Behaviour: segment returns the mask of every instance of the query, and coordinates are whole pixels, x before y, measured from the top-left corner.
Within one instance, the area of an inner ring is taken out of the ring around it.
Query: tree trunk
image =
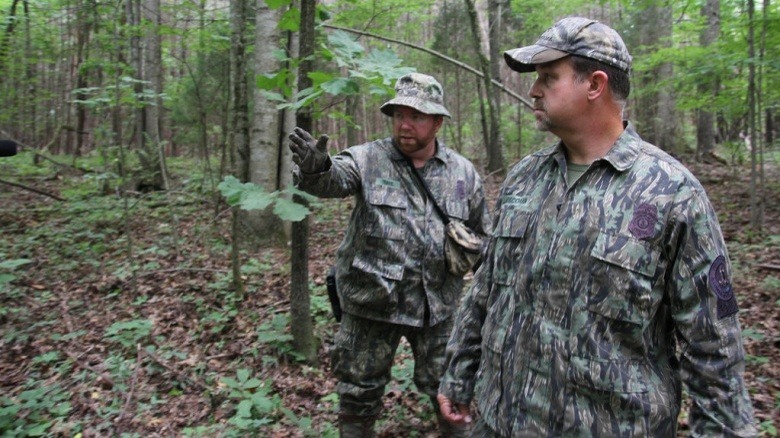
[[[149,141],[148,150],[151,158],[150,162],[157,164],[157,169],[153,171],[155,187],[159,187],[165,190],[169,189],[168,173],[163,142],[161,134],[162,129],[163,105],[162,97],[163,91],[162,46],[160,30],[161,19],[160,0],[145,0],[144,17],[150,30],[144,33],[144,78],[153,93],[146,105],[145,121],[146,133]]]
[[[280,164],[282,160],[280,144],[280,133],[283,129],[283,121],[276,107],[277,103],[269,100],[260,92],[253,94],[254,110],[248,154],[242,154],[241,158],[246,159],[246,167],[250,181],[262,187],[270,193],[281,188],[281,171]],[[280,70],[280,64],[273,52],[282,46],[278,25],[282,10],[269,8],[264,0],[260,0],[257,4],[253,69],[254,75],[275,74]],[[255,239],[261,242],[275,242],[280,243],[286,240],[283,222],[269,209],[247,212],[244,222],[249,226]]]
[[[499,142],[498,134],[500,129],[499,123],[500,117],[498,111],[498,93],[492,93],[492,71],[491,62],[489,58],[485,56],[483,50],[482,36],[474,0],[465,0],[469,14],[472,31],[482,72],[486,98],[488,105],[488,112],[487,116],[489,123],[487,134],[487,140],[486,149],[488,160],[488,171],[491,173],[498,173],[503,174],[505,171],[503,160],[501,145]],[[495,6],[496,2],[492,0],[489,3],[491,7]],[[492,52],[492,48],[487,49]],[[483,122],[483,125],[488,124]]]
[[[246,46],[246,25],[249,17],[247,0],[230,0],[230,27],[231,31],[230,66],[230,88],[231,92],[230,105],[230,132],[228,141],[232,143],[231,149],[238,151],[238,157],[249,157],[249,108],[248,104]],[[234,289],[240,300],[244,293],[244,287],[240,272],[241,263],[240,254],[240,243],[245,241],[240,224],[245,214],[238,208],[233,206],[231,227],[232,241],[231,262]],[[249,175],[248,169],[249,165],[248,160],[240,160],[235,173],[240,182],[247,182]]]
[[[678,152],[677,148],[679,144],[679,118],[676,113],[674,96],[670,87],[657,88],[652,85],[658,82],[671,78],[673,74],[672,63],[663,63],[637,77],[638,89],[644,92],[636,101],[635,109],[637,129],[644,139],[671,153]],[[637,26],[636,33],[638,37],[637,47],[646,47],[651,51],[664,47],[669,47],[671,43],[672,27],[673,23],[670,6],[651,5],[646,8],[637,12],[639,18],[635,20]],[[657,89],[650,93],[649,89]]]
[[[749,134],[752,145],[750,152],[751,157],[750,200],[750,209],[751,227],[755,230],[760,233],[763,227],[763,200],[761,194],[763,190],[758,183],[760,173],[759,158],[758,152],[760,149],[759,145],[760,141],[757,130],[756,91],[756,79],[755,62],[750,62],[748,66],[748,124]],[[748,59],[754,61],[756,56],[755,47],[755,5],[754,0],[748,0],[748,34],[747,38],[748,48]]]
[[[707,161],[710,160],[715,148],[716,130],[714,113],[708,109],[709,105],[705,105],[697,110],[697,123],[696,127],[697,139],[697,158]],[[705,25],[701,32],[700,39],[700,45],[707,48],[717,41],[720,33],[720,0],[706,0],[701,10],[701,14],[705,21]],[[714,74],[709,78],[703,78],[699,83],[698,89],[700,94],[715,98],[718,92],[719,80]]]
[[[294,347],[302,354],[310,364],[318,364],[318,359],[313,330],[312,318],[310,312],[310,293],[308,285],[309,276],[308,265],[309,248],[308,244],[309,228],[309,217],[305,219],[292,224],[291,273],[291,325]],[[313,69],[312,56],[314,52],[315,20],[316,0],[300,0],[301,20],[299,34],[299,49],[298,58],[302,60],[298,68],[297,78],[297,89],[302,90],[312,86],[312,82],[308,75]],[[313,126],[310,106],[298,110],[296,117],[296,125],[310,132]],[[304,200],[296,197],[296,201],[303,204]]]
[[[490,117],[490,123],[489,144],[491,151],[488,156],[488,170],[492,173],[497,172],[503,175],[505,171],[505,166],[503,160],[503,143],[501,135],[501,92],[495,92],[492,86],[492,81],[501,82],[500,67],[504,62],[500,49],[501,45],[500,38],[502,31],[501,17],[503,0],[488,0],[488,47],[490,71],[490,80],[485,81],[486,96],[489,100],[491,112]]]

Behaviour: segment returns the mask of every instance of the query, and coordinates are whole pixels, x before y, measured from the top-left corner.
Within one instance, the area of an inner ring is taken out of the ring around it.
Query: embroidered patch
[[[657,208],[655,205],[644,203],[636,207],[631,221],[629,225],[629,231],[638,239],[645,240],[653,236],[655,232],[655,225],[657,221]]]
[[[708,275],[708,284],[717,297],[717,313],[718,319],[724,318],[732,315],[738,312],[738,306],[733,291],[732,285],[727,271],[726,260],[724,256],[720,255],[715,259],[710,268]]]
[[[462,180],[458,180],[456,184],[456,192],[459,200],[460,199],[461,200],[466,198],[465,182]]]

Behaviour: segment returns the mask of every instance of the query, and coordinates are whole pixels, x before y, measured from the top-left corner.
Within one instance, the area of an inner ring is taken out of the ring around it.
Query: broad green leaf
[[[269,9],[274,10],[287,5],[291,4],[292,0],[265,0],[265,2]]]
[[[239,204],[241,209],[246,210],[262,210],[266,208],[275,200],[273,195],[262,191],[259,188],[247,190],[242,193],[241,199]]]
[[[291,8],[284,13],[279,22],[279,27],[281,30],[285,30],[294,32],[298,31],[300,22],[300,10],[297,8]]]
[[[298,196],[302,198],[307,202],[314,204],[316,204],[319,199],[315,196],[301,190],[292,185],[290,185],[282,191],[284,194]]]
[[[364,52],[363,46],[356,42],[355,38],[346,32],[338,30],[328,35],[328,43],[332,50],[332,54],[336,56],[341,65],[345,65],[353,60],[357,55]]]
[[[226,200],[227,203],[232,206],[236,205],[240,200],[243,189],[243,185],[238,179],[231,175],[226,175],[218,187],[222,195]]]
[[[253,402],[247,399],[242,399],[237,406],[236,416],[242,418],[251,418],[251,410],[253,406]]]
[[[324,91],[334,96],[345,95],[351,95],[359,93],[359,85],[353,80],[346,78],[337,78],[321,84],[321,86]]]
[[[252,394],[252,402],[261,414],[268,414],[274,411],[274,404],[272,400],[263,394],[259,393]]]
[[[236,374],[238,381],[242,383],[246,382],[249,377],[250,373],[251,372],[247,369],[243,368],[238,370]]]
[[[250,378],[250,379],[246,381],[243,385],[244,390],[245,389],[253,389],[259,387],[262,383],[263,382],[256,378]]]
[[[256,84],[259,89],[268,90],[273,90],[278,87],[280,82],[280,78],[284,74],[281,72],[274,74],[261,74],[256,76]]]
[[[319,71],[315,71],[308,74],[308,76],[312,81],[314,87],[318,86],[333,79],[335,75],[325,72]]]
[[[224,385],[230,388],[236,388],[240,387],[240,384],[234,379],[230,377],[222,377],[220,380]]]
[[[33,260],[25,259],[13,259],[11,260],[7,260],[0,263],[0,269],[12,270],[20,266],[31,263]]]
[[[303,220],[309,214],[310,210],[304,206],[281,197],[277,199],[273,212],[283,220],[295,222]]]
[[[273,102],[286,102],[287,100],[283,95],[279,93],[266,91],[262,90],[261,92],[265,98]]]

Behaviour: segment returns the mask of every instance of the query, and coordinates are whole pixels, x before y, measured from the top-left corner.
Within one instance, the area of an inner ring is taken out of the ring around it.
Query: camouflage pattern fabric
[[[419,73],[410,73],[399,78],[396,83],[395,87],[396,97],[382,105],[379,109],[387,116],[393,116],[394,106],[399,105],[413,108],[422,113],[432,115],[439,115],[451,117],[451,115],[443,105],[444,101],[444,97],[443,88],[436,79],[431,76]]]
[[[435,326],[419,328],[375,321],[348,314],[345,314],[335,339],[335,347],[333,351],[333,371],[338,380],[337,391],[340,396],[340,413],[362,417],[378,416],[382,407],[381,397],[391,377],[391,370],[395,354],[402,336],[406,338],[412,348],[414,359],[413,381],[420,392],[435,398],[440,380],[444,370],[444,352],[452,327],[452,317]]]
[[[496,207],[497,214],[485,260],[463,300],[448,347],[448,367],[439,391],[455,402],[465,403],[475,398],[483,421],[497,434],[508,437],[533,436],[675,437],[683,382],[693,401],[688,419],[693,436],[756,436],[752,408],[743,379],[744,355],[737,306],[730,281],[731,267],[716,215],[700,183],[680,163],[656,147],[642,141],[628,127],[605,158],[597,161],[569,188],[562,144],[528,156],[512,169],[502,187]]]
[[[294,173],[298,188],[321,197],[343,197],[354,195],[355,204],[344,239],[337,252],[336,279],[343,312],[370,319],[418,327],[423,326],[428,308],[430,325],[438,324],[453,315],[462,294],[463,278],[448,273],[444,258],[444,225],[416,181],[401,153],[393,145],[390,137],[350,148],[332,157],[328,168],[317,174]],[[421,174],[441,206],[451,218],[463,222],[482,237],[486,236],[490,222],[481,179],[472,163],[439,142],[435,156],[421,170]]]
[[[517,72],[530,72],[535,70],[535,65],[556,60],[569,55],[577,55],[605,63],[626,72],[630,71],[632,59],[620,35],[613,29],[595,20],[581,17],[568,17],[559,21],[541,35],[534,45],[510,50],[504,52],[504,57],[508,66]]]

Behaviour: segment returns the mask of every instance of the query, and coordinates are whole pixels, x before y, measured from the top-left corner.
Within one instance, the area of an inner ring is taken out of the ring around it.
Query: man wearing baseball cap
[[[298,188],[320,197],[339,197],[354,196],[355,204],[345,236],[337,252],[336,281],[343,314],[333,353],[333,369],[338,381],[340,432],[342,437],[372,437],[374,424],[382,408],[382,399],[401,336],[410,344],[415,360],[414,381],[419,391],[430,396],[437,414],[436,393],[444,367],[444,349],[453,324],[453,314],[462,293],[463,277],[447,271],[444,256],[445,227],[443,222],[413,173],[413,165],[429,188],[437,203],[452,220],[460,221],[483,237],[487,234],[490,224],[481,178],[472,163],[445,145],[435,136],[449,113],[444,106],[442,86],[432,77],[417,72],[398,78],[395,97],[380,107],[381,112],[392,118],[392,136],[349,148],[333,156],[327,153],[327,135],[316,140],[307,132],[297,127],[289,137],[296,167],[294,175]],[[443,436],[463,436],[466,428],[441,420],[440,427]]]
[[[537,127],[558,137],[560,141],[523,159],[508,174],[497,201],[492,235],[483,264],[459,308],[447,350],[448,366],[440,386],[439,400],[443,415],[454,424],[474,423],[472,437],[535,437],[582,436],[619,437],[676,437],[683,383],[692,401],[687,419],[691,436],[756,436],[752,408],[743,379],[744,355],[731,267],[715,212],[698,180],[676,160],[656,147],[643,141],[622,117],[630,88],[631,57],[620,36],[611,28],[590,18],[570,17],[558,21],[532,45],[504,52],[506,62],[515,72],[537,72],[530,93]],[[479,415],[469,408],[474,401]]]

